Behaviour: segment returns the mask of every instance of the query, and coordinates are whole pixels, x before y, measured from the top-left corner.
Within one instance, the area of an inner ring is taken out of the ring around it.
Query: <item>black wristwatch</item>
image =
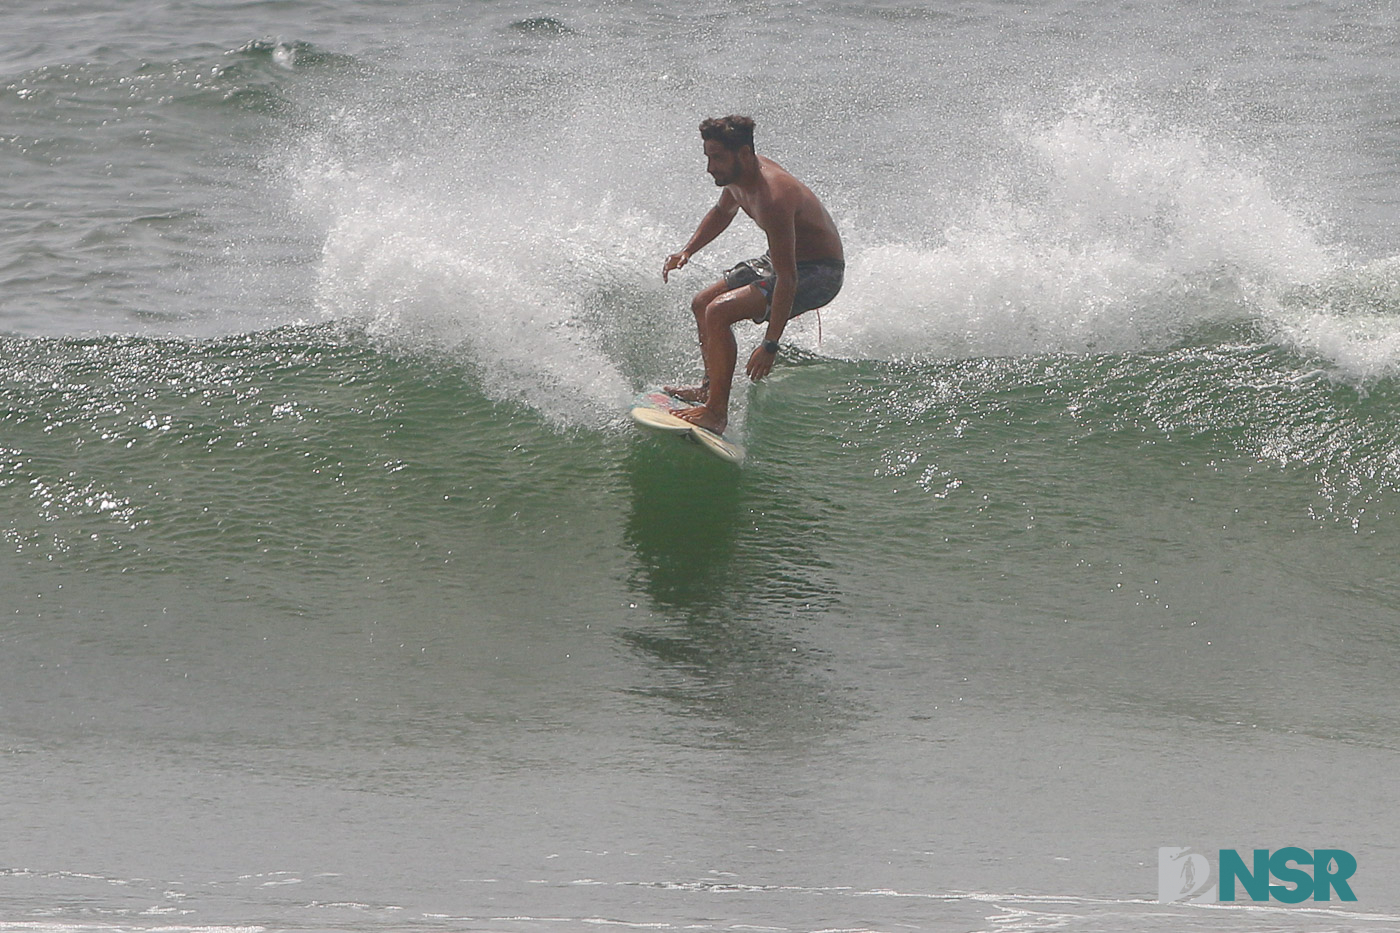
[[[777,341],[769,340],[765,340],[762,345],[764,350],[770,354],[776,355],[779,352],[780,346]]]

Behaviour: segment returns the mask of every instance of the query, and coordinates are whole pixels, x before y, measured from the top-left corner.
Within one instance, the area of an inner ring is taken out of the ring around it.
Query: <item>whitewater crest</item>
[[[1139,114],[1122,112],[1093,94],[1051,120],[1005,119],[1013,160],[991,171],[959,220],[924,244],[882,243],[855,251],[841,327],[830,327],[825,351],[850,358],[970,357],[1066,352],[1130,352],[1168,348],[1207,326],[1245,322],[1272,330],[1282,297],[1335,275],[1344,268],[1306,211],[1293,206],[1271,186],[1265,169],[1194,129],[1162,125]]]
[[[460,194],[415,184],[413,171],[374,173],[321,165],[302,190],[325,213],[326,231],[315,296],[323,317],[360,324],[371,337],[395,349],[448,354],[472,366],[489,397],[528,404],[559,424],[613,418],[633,390],[608,348],[607,317],[596,308],[617,277],[633,276],[634,241],[647,237],[636,218],[615,212],[606,199],[587,206],[557,189],[541,191],[532,202],[506,201],[496,192]]]

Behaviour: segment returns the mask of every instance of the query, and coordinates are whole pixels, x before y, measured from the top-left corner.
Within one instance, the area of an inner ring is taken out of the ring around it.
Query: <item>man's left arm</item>
[[[785,209],[767,230],[770,257],[775,275],[773,289],[769,305],[770,313],[764,340],[753,352],[746,368],[747,374],[756,383],[770,372],[776,359],[776,351],[770,352],[768,347],[776,347],[790,318],[797,285],[795,221],[795,207]]]

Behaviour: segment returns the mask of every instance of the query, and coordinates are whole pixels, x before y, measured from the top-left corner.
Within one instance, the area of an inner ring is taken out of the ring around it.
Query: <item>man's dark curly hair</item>
[[[720,142],[729,151],[737,151],[746,145],[753,150],[755,122],[750,116],[730,115],[720,118],[709,118],[700,123],[700,132],[703,140],[714,140]]]

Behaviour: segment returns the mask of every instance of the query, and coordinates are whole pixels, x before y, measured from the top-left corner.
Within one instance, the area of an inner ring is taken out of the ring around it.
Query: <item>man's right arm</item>
[[[687,264],[690,258],[724,231],[729,225],[737,213],[739,206],[737,200],[726,190],[722,194],[717,204],[707,212],[689,241],[683,249],[667,258],[663,267],[663,281],[668,281],[669,272],[681,268]]]

